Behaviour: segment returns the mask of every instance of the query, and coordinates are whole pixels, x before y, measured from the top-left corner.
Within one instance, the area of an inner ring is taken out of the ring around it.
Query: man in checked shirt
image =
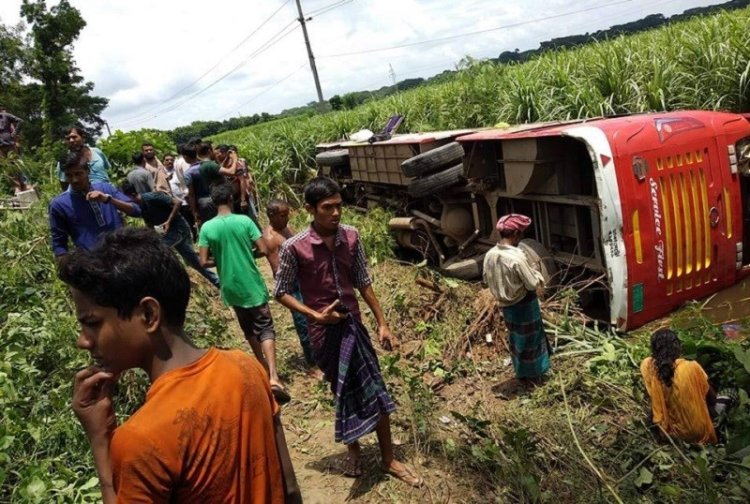
[[[362,475],[359,438],[373,431],[377,433],[384,471],[412,486],[422,486],[423,480],[414,471],[394,458],[389,416],[396,408],[387,392],[380,371],[377,358],[368,333],[362,324],[355,289],[359,292],[377,319],[379,343],[388,351],[398,344],[389,328],[373,288],[359,234],[355,228],[340,223],[342,200],[338,184],[328,177],[317,177],[309,182],[304,189],[305,207],[314,219],[309,227],[286,241],[280,250],[280,261],[273,294],[281,304],[306,316],[310,322],[309,334],[316,360],[330,385],[336,402],[335,439],[347,445],[348,453],[341,469],[346,476],[357,477]],[[299,285],[304,304],[292,296],[296,279]]]

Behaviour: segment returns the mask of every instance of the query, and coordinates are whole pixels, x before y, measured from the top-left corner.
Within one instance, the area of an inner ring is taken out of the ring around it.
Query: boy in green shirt
[[[200,262],[203,267],[217,267],[221,281],[220,290],[224,302],[233,308],[247,340],[256,356],[268,370],[272,391],[278,402],[283,404],[290,400],[290,396],[283,386],[277,373],[275,354],[275,332],[270,310],[268,305],[269,293],[254,258],[253,245],[257,247],[258,255],[263,256],[267,254],[267,247],[258,228],[249,217],[232,213],[232,187],[226,183],[212,187],[211,198],[217,210],[217,216],[204,223],[200,230],[198,243]],[[209,252],[213,255],[214,261],[209,260]]]

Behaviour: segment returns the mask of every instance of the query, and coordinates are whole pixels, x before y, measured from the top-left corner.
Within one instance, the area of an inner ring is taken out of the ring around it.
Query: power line
[[[226,78],[244,65],[250,60],[255,58],[292,33],[299,27],[293,26],[296,20],[292,20],[283,28],[275,34],[262,45],[252,53],[244,60],[239,63],[230,70],[203,88],[188,96],[183,100],[171,106],[157,112],[152,116],[143,120],[149,120],[170,112],[180,107],[211,88]],[[133,119],[122,121],[118,124],[133,122]]]
[[[591,7],[544,17],[500,26],[492,28],[458,34],[450,36],[402,44],[393,46],[334,54],[319,56],[321,58],[334,58],[373,53],[439,42],[444,42],[468,36],[476,35],[506,29],[513,28],[521,26],[582,13],[630,2],[632,0],[622,0],[615,2]]]
[[[220,120],[221,119],[225,118],[235,110],[240,111],[238,110],[246,106],[261,96],[265,94],[284,82],[290,78],[299,71],[306,66],[306,63],[302,63],[302,64],[290,73],[278,81],[270,85],[263,90],[241,104],[234,107],[229,111],[224,114],[219,116]]]
[[[223,63],[224,58],[232,54],[263,28],[267,23],[281,11],[283,7],[287,5],[292,0],[285,0],[278,8],[249,34],[244,38],[222,57],[218,59],[217,63],[189,84],[177,91],[170,97],[162,101],[157,105],[139,113],[134,116],[125,119],[119,122],[128,122],[145,116],[162,106],[166,103],[170,102],[192,87],[217,68]]]
[[[312,11],[308,13],[308,17],[318,16],[326,13],[337,8],[353,2],[355,0],[342,0],[333,3],[318,9]]]

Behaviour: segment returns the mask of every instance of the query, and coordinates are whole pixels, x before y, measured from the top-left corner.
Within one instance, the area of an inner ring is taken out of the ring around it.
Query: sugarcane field
[[[0,13],[0,503],[219,502],[246,503],[747,503],[750,494],[750,1],[464,2],[413,0],[261,0],[249,3],[131,2],[126,5],[78,0],[7,0]]]

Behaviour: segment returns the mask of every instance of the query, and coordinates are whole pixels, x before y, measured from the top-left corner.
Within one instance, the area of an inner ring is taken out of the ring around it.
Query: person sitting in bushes
[[[690,443],[713,444],[717,442],[717,436],[709,411],[713,409],[716,399],[715,394],[709,383],[707,375],[699,363],[681,358],[682,344],[677,335],[670,329],[660,329],[651,336],[651,355],[643,360],[640,367],[647,392],[651,400],[652,421],[662,432]]]

